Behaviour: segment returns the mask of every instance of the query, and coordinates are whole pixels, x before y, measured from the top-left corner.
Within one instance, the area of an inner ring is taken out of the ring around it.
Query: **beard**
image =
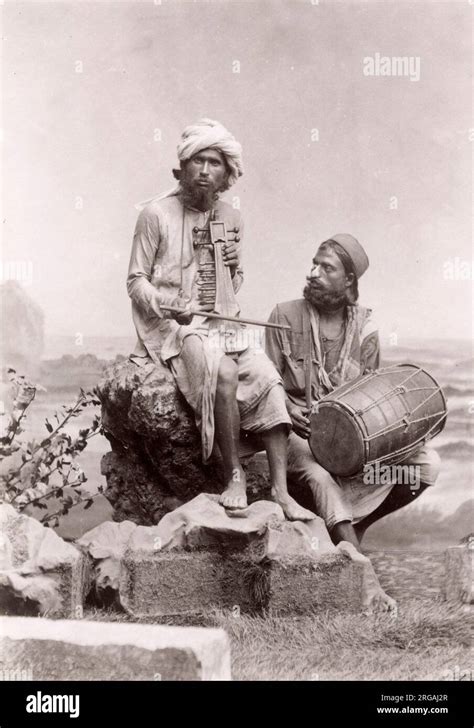
[[[181,185],[183,192],[183,201],[186,206],[193,207],[202,211],[207,211],[211,209],[217,197],[217,192],[215,186],[211,181],[208,187],[202,187],[193,182],[189,182],[184,174],[181,180]]]
[[[303,297],[319,311],[326,312],[330,312],[335,311],[350,304],[351,303],[345,288],[341,291],[328,291],[320,288],[316,288],[312,283],[310,278],[307,278],[307,283],[303,291]]]

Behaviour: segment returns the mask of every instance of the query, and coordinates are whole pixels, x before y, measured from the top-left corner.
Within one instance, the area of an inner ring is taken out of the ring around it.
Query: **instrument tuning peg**
[[[235,227],[231,229],[227,232],[233,233],[237,233],[239,232],[239,228]]]

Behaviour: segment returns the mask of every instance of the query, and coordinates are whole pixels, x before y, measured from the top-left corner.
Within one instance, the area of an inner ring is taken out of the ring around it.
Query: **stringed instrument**
[[[219,316],[236,318],[240,313],[240,307],[235,296],[230,269],[224,262],[223,249],[228,240],[225,222],[211,219],[209,223],[209,231],[214,253],[216,284],[216,291],[214,309],[212,313]],[[243,351],[249,346],[245,336],[241,334],[244,329],[242,324],[223,319],[220,321],[213,318],[210,322],[209,330],[212,337],[214,331],[218,335],[220,347],[227,353],[235,353]],[[235,236],[234,241],[238,242],[239,238]],[[239,232],[235,228],[233,232]]]
[[[205,249],[212,248],[212,258],[200,260],[198,288],[202,308],[198,310],[192,309],[189,313],[209,319],[209,337],[218,337],[220,347],[227,353],[237,353],[246,350],[249,344],[246,332],[246,324],[292,331],[290,326],[245,318],[240,319],[240,307],[235,296],[230,269],[224,262],[223,249],[227,242],[239,242],[238,228],[234,228],[228,231],[224,221],[214,219],[217,213],[213,211],[207,227],[203,228],[193,227],[193,234],[205,233],[206,240],[200,242],[194,241],[195,247]],[[161,305],[161,309],[174,313],[184,313],[178,308],[165,305]],[[228,233],[233,233],[235,238],[229,238]]]

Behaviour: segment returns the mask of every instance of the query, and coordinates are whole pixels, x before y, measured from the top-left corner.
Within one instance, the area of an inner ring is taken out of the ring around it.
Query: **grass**
[[[303,617],[283,618],[242,615],[238,617],[219,611],[193,618],[171,618],[160,620],[161,624],[199,625],[221,627],[228,633],[231,646],[233,680],[446,680],[456,669],[459,671],[473,670],[470,627],[473,613],[470,608],[437,601],[407,600],[399,605],[398,616],[392,617],[384,614],[368,616],[360,614],[308,615]],[[90,609],[85,614],[86,619],[128,622],[132,619],[121,612]],[[157,623],[156,619],[136,620],[142,623]]]

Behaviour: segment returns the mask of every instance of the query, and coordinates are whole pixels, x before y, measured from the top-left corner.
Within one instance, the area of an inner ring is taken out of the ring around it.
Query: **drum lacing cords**
[[[356,412],[356,414],[360,416],[379,404],[392,398],[396,394],[400,393],[401,394],[405,393],[407,389],[404,385],[418,374],[422,369],[419,368],[407,377],[391,391],[384,394],[380,397],[372,402],[363,409]],[[439,387],[436,388],[428,388],[433,390],[432,394],[425,400],[412,410],[411,415],[423,404],[441,391]],[[344,392],[346,394],[353,389],[357,388],[358,384]]]

